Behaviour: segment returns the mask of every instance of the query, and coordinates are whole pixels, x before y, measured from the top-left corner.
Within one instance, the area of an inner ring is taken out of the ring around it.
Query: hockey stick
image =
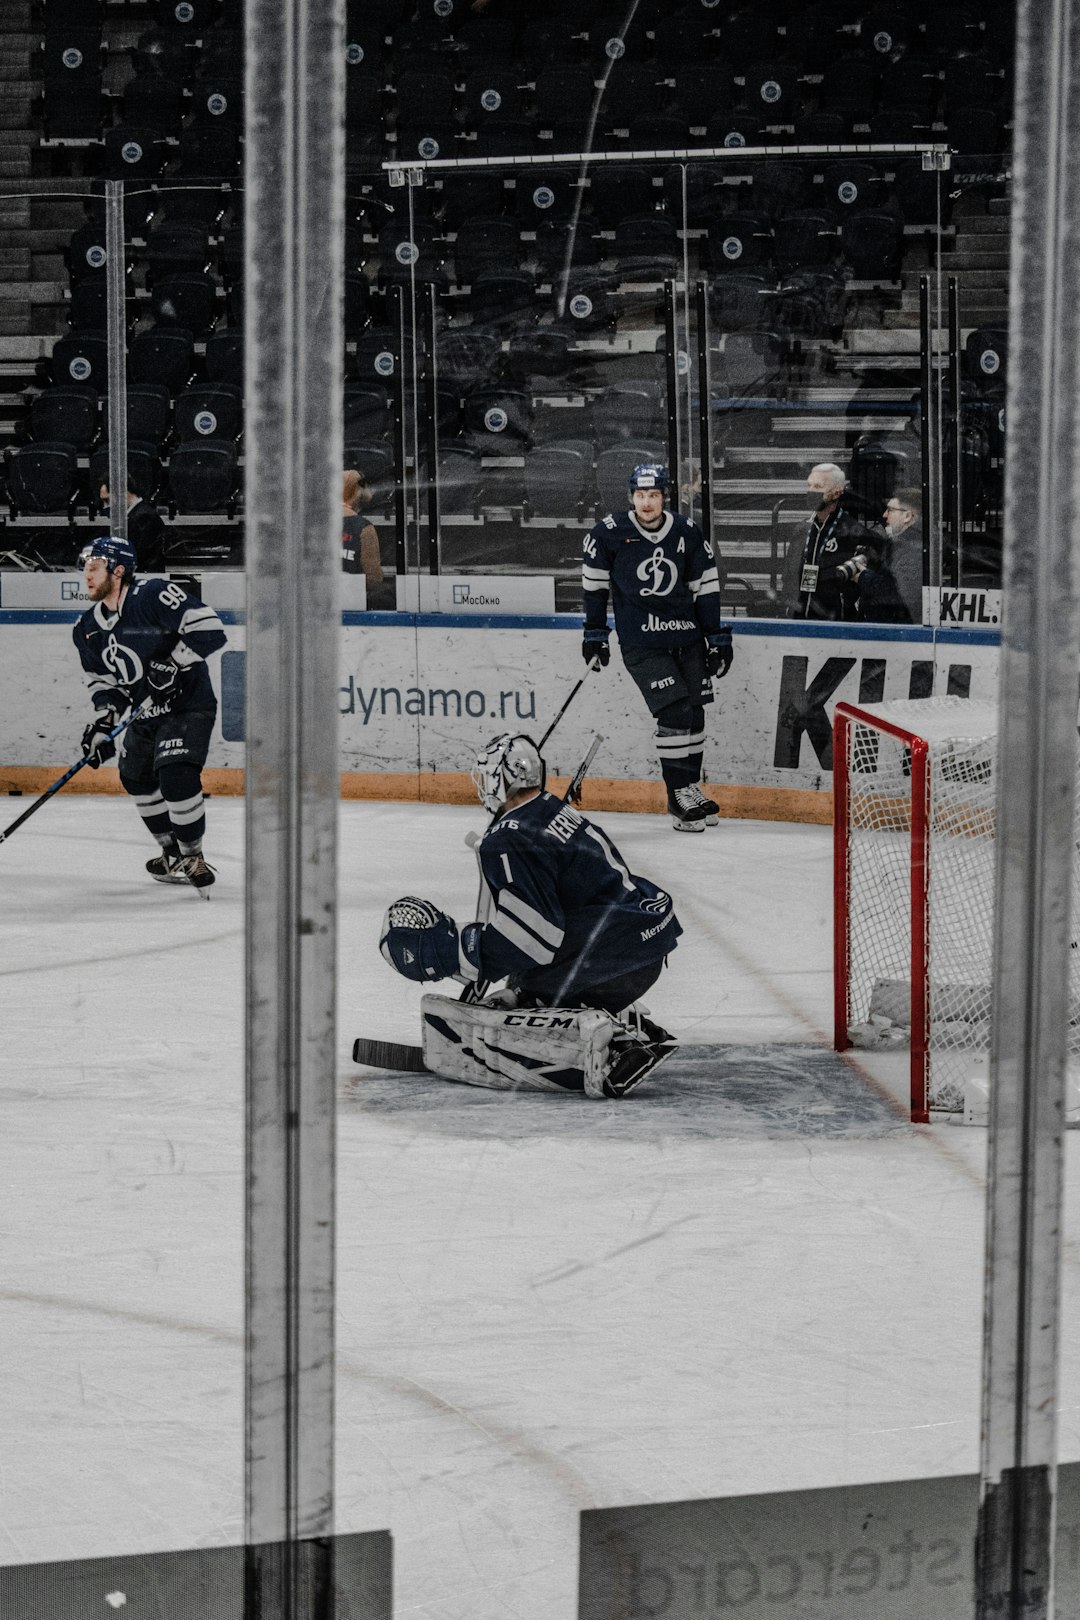
[[[593,666],[591,664],[586,667],[585,673],[575,685],[545,732],[537,745],[538,752],[542,752],[544,746],[554,731],[589,675],[592,671]]]
[[[406,1073],[430,1073],[424,1061],[422,1046],[391,1042],[359,1037],[354,1040],[352,1055],[354,1063]],[[562,803],[571,803],[573,794],[580,791],[580,787],[603,740],[603,734],[596,734],[585,757],[579,766],[562,799]],[[467,835],[466,842],[474,848],[481,835]]]
[[[581,787],[596,754],[604,739],[603,734],[595,734],[593,741],[585,757],[577,769],[563,797],[563,803],[576,804],[580,798]]]
[[[353,1043],[352,1058],[355,1063],[372,1067],[411,1073],[429,1073],[423,1058],[423,1047],[385,1041],[357,1038]]]
[[[0,833],[0,843],[6,840],[31,816],[59,791],[82,769],[88,764],[91,756],[83,755],[56,781],[49,787],[13,822]],[[109,739],[114,738],[130,724],[142,715],[145,704],[124,719],[112,730],[107,734]]]

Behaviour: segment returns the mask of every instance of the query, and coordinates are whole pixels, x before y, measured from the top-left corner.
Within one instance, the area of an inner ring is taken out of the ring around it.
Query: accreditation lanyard
[[[831,536],[838,522],[840,508],[838,503],[825,522],[819,526],[814,516],[810,519],[804,544],[803,558],[799,589],[801,594],[806,595],[805,612],[809,614],[810,600],[817,590],[820,568],[818,558],[824,544]]]

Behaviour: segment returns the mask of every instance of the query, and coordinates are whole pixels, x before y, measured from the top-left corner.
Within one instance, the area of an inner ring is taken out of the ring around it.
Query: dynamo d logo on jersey
[[[678,571],[675,563],[663,553],[662,548],[657,547],[649,558],[643,561],[636,570],[637,578],[642,581],[652,581],[638,594],[642,597],[653,597],[666,596],[673,590],[678,578]]]
[[[129,648],[118,643],[114,635],[110,634],[102,653],[102,659],[107,668],[116,676],[118,684],[131,687],[143,677],[143,666],[137,654]]]

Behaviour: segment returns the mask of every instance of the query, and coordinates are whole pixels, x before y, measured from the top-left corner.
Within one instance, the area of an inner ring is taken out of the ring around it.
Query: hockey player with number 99
[[[465,1000],[425,995],[422,1006],[425,1060],[431,1071],[474,1084],[621,1097],[675,1048],[671,1037],[632,1005],[655,983],[681,932],[670,895],[646,878],[632,874],[612,841],[570,804],[545,791],[546,766],[531,738],[504,734],[493,739],[479,756],[472,775],[482,802],[494,819],[475,847],[482,880],[478,919],[461,929],[433,903],[407,896],[388,908],[380,939],[382,957],[402,975],[425,984],[453,976],[466,983]],[[505,988],[489,995],[488,987],[503,983]]]
[[[93,605],[78,619],[72,634],[89,687],[94,716],[83,732],[82,747],[92,769],[116,755],[110,733],[129,708],[142,711],[126,729],[119,766],[120,780],[162,851],[147,863],[147,872],[158,882],[190,885],[206,895],[215,875],[202,854],[205,815],[201,780],[218,707],[205,660],[225,644],[226,636],[216,612],[177,582],[159,578],[136,579],[134,550],[125,539],[105,535],[90,542],[80,555],[87,590]]]

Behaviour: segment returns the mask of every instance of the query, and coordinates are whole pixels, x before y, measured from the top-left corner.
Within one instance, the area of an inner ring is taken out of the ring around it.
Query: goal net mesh
[[[920,1073],[928,1109],[963,1110],[967,1080],[986,1075],[990,1041],[997,758],[997,718],[995,705],[945,698],[866,706],[838,730],[844,757],[837,760],[846,782],[846,874],[838,891],[847,975],[847,1035],[851,1044],[868,1048],[911,1045],[915,1107]],[[1080,1005],[1080,952],[1071,952],[1072,1002]],[[1080,1046],[1080,1030],[1070,1025],[1070,1042]],[[1074,896],[1080,893],[1074,844]]]

